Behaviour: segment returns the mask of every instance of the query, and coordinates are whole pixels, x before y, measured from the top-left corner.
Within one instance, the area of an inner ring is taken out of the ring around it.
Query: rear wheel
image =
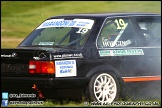
[[[88,92],[91,100],[97,101],[100,102],[106,102],[110,103],[113,102],[113,101],[118,99],[119,95],[120,88],[119,86],[119,82],[114,74],[110,73],[98,73],[100,74],[96,74],[91,78],[88,88]]]

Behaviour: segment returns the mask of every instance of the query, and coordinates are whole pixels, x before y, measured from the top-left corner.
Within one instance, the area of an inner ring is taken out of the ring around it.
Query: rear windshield
[[[91,30],[93,25],[94,25],[94,20],[90,19],[75,19],[71,20],[57,19],[50,19],[45,21],[32,32],[19,46],[71,46],[78,47],[82,46],[85,42],[90,33]]]

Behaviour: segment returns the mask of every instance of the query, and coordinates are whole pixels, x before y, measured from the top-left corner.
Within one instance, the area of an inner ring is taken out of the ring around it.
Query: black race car
[[[38,93],[38,98],[67,99],[79,99],[83,96],[87,97],[87,99],[91,99],[91,101],[106,102],[110,103],[118,99],[123,96],[126,96],[128,92],[134,90],[136,91],[142,88],[147,88],[151,83],[153,90],[161,90],[161,14],[145,13],[98,13],[96,14],[78,14],[54,16],[47,19],[37,27],[14,49],[1,49],[1,91],[11,93]],[[157,84],[156,89],[152,86]],[[137,92],[136,96],[141,92]]]

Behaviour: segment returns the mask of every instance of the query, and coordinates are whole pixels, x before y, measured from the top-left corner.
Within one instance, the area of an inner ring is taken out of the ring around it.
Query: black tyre
[[[91,79],[87,89],[88,91],[89,97],[90,95],[90,100],[93,101],[102,102],[106,102],[110,103],[113,102],[113,101],[118,99],[120,90],[119,83],[119,81],[118,81],[116,76],[114,74],[110,73],[97,73],[99,74],[95,74]]]

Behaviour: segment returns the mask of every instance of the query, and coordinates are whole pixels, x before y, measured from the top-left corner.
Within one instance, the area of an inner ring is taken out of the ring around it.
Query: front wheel
[[[97,73],[99,74],[95,74],[91,79],[88,87],[88,92],[90,96],[91,99],[98,102],[106,102],[110,103],[113,102],[113,101],[118,99],[119,95],[120,88],[119,86],[119,82],[114,74],[110,73]]]

